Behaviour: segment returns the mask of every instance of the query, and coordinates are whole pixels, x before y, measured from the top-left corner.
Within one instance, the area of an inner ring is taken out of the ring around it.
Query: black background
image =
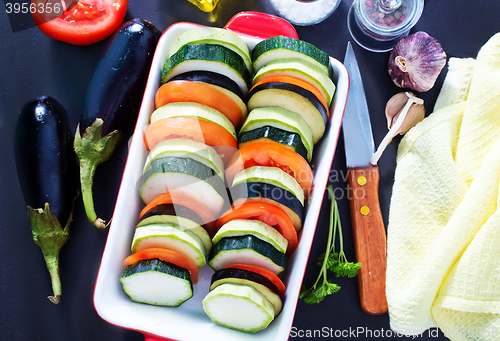
[[[110,325],[97,315],[93,306],[94,285],[107,235],[107,230],[99,230],[87,223],[81,199],[77,200],[70,238],[62,250],[60,263],[63,299],[59,305],[51,304],[46,297],[52,292],[48,273],[39,248],[33,243],[15,167],[13,145],[15,127],[20,110],[29,99],[46,94],[57,99],[68,110],[71,125],[76,128],[82,110],[86,89],[95,66],[105,47],[107,40],[88,46],[75,46],[50,39],[40,32],[36,27],[13,33],[6,13],[1,6],[0,18],[0,250],[0,340],[144,340],[142,334]],[[460,0],[450,1],[428,0],[425,4],[422,17],[411,32],[425,31],[440,42],[449,57],[475,57],[481,46],[494,34],[500,30],[500,1]],[[360,328],[376,331],[389,329],[389,315],[368,316],[360,309],[356,279],[337,279],[342,288],[339,293],[328,297],[319,305],[308,305],[299,300],[290,339],[299,339],[297,332],[325,328],[339,331]],[[138,17],[149,20],[163,31],[175,22],[183,21],[221,27],[236,13],[246,10],[258,11],[276,14],[267,0],[221,0],[213,13],[204,13],[185,0],[130,0],[126,20]],[[361,70],[370,111],[375,143],[379,143],[387,132],[384,110],[387,99],[401,90],[392,83],[387,71],[388,53],[375,53],[364,50],[354,43],[354,48]],[[299,37],[315,45],[342,61],[349,36],[346,19],[352,0],[344,0],[333,14],[320,24],[304,27],[296,26]],[[98,216],[109,219],[112,215],[127,154],[127,144],[122,141],[111,159],[98,167],[94,187],[94,198]],[[380,160],[380,201],[383,218],[387,224],[399,136],[389,146]],[[309,287],[318,275],[317,256],[324,251],[328,227],[328,203],[325,198],[304,282]],[[340,175],[345,173],[345,160],[343,140],[341,133],[332,169],[331,182],[339,195],[346,186]],[[352,240],[348,202],[346,196],[338,198],[344,230],[347,258],[353,259]],[[427,114],[431,113],[446,72],[445,67],[433,89],[418,95],[425,100]],[[436,337],[434,329],[430,335],[427,331],[419,340],[444,340],[443,336]],[[382,340],[380,338],[359,336],[360,339]]]

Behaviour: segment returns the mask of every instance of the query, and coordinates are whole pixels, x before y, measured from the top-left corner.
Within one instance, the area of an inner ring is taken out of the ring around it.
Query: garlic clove
[[[388,68],[389,73],[393,81],[398,87],[405,88],[420,92],[425,92],[433,87],[441,71],[446,63],[446,54],[437,40],[424,32],[420,31],[402,38],[398,42],[390,53]]]
[[[388,127],[389,131],[384,138],[370,160],[371,165],[376,165],[383,152],[396,134],[404,134],[424,118],[425,114],[424,101],[409,92],[403,92],[395,95],[389,100],[386,106],[386,116],[388,123]]]
[[[424,118],[425,114],[424,101],[410,92],[402,92],[393,96],[387,103],[385,111],[388,124],[388,129],[391,129],[400,116],[407,103],[411,101],[411,103],[401,125],[396,133],[404,134]]]

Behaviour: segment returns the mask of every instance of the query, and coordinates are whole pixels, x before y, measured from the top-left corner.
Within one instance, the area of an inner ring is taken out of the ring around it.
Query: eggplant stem
[[[85,210],[88,220],[93,223],[96,227],[101,228],[106,228],[105,221],[102,219],[97,217],[94,206],[93,197],[93,180],[97,166],[97,164],[87,159],[82,159],[84,160],[80,160],[80,179],[81,183],[82,195]]]
[[[60,303],[62,294],[62,288],[60,279],[59,262],[59,253],[50,253],[46,254],[45,251],[43,254],[51,279],[53,294],[54,295],[46,297],[53,303],[56,304]]]
[[[384,138],[370,160],[370,164],[376,165],[382,154],[392,139],[397,133],[399,129],[402,125],[404,121],[411,106],[417,102],[411,97],[409,97],[398,118]]]
[[[110,158],[118,142],[120,141],[122,134],[116,130],[102,137],[101,134],[104,121],[98,117],[84,132],[82,137],[80,134],[80,126],[78,125],[75,133],[74,144],[74,149],[80,161],[80,178],[83,201],[87,217],[92,224],[101,229],[106,228],[105,220],[97,217],[94,206],[92,190],[93,186],[93,179],[97,166]]]

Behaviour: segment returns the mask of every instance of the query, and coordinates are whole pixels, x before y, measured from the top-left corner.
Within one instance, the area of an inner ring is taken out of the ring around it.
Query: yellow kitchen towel
[[[496,34],[480,49],[475,63],[465,62],[456,65],[471,70],[466,92],[462,89],[449,102],[438,100],[439,105],[434,112],[407,133],[400,143],[389,217],[386,295],[388,300],[391,329],[403,334],[417,335],[432,327],[438,326],[450,340],[500,340],[500,214],[499,210],[500,151],[500,34]],[[453,78],[449,71],[443,86]]]

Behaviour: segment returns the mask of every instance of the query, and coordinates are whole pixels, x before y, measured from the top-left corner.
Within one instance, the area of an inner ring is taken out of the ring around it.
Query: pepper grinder
[[[349,12],[347,21],[350,34],[357,44],[370,51],[377,52],[384,52],[392,50],[399,39],[407,35],[412,27],[418,22],[423,11],[424,4],[424,0],[354,0]]]

